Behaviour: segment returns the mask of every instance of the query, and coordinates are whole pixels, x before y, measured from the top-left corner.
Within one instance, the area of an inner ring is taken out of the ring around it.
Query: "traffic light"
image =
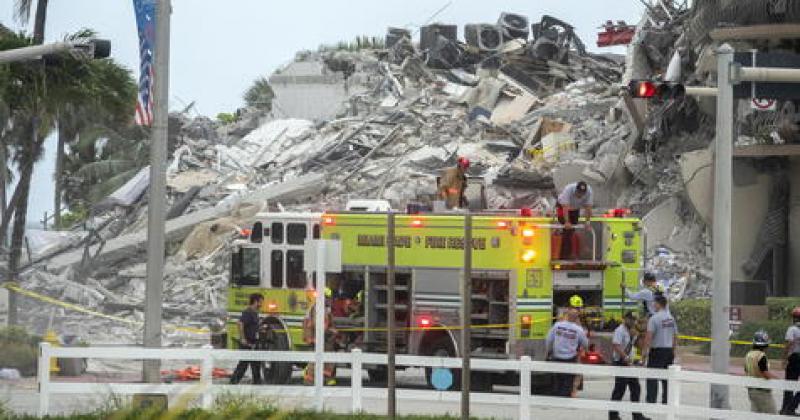
[[[642,80],[637,80],[629,82],[628,90],[632,98],[654,99],[665,100],[679,99],[685,96],[685,87],[679,83],[657,82]]]

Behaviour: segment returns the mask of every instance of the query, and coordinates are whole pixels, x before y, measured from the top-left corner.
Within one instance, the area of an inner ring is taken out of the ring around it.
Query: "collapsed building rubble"
[[[596,205],[606,208],[628,207],[641,216],[650,238],[647,249],[651,266],[676,298],[710,295],[711,264],[708,258],[712,164],[708,148],[713,138],[707,104],[689,99],[649,105],[620,98],[620,87],[633,77],[647,78],[666,69],[677,53],[683,74],[695,82],[711,78],[704,60],[714,41],[704,36],[691,39],[680,28],[696,28],[710,18],[703,7],[686,8],[659,1],[635,28],[625,25],[626,37],[633,37],[627,58],[589,53],[570,25],[549,15],[530,26],[526,17],[505,13],[497,24],[472,24],[465,27],[466,43],[459,42],[454,25],[431,25],[423,28],[419,45],[412,42],[409,31],[390,27],[385,49],[350,52],[304,52],[273,76],[278,105],[270,117],[242,111],[237,122],[222,127],[207,118],[181,119],[179,143],[168,170],[170,217],[167,227],[168,254],[164,285],[165,315],[169,324],[204,327],[224,309],[228,246],[260,210],[318,211],[341,207],[351,198],[386,198],[398,209],[410,203],[429,203],[436,195],[436,177],[462,154],[474,161],[469,175],[484,178],[489,208],[532,208],[547,214],[553,210],[556,191],[572,181],[584,180],[594,188]],[[120,317],[141,321],[145,274],[144,255],[146,206],[141,195],[132,201],[113,201],[92,219],[90,233],[52,252],[49,258],[39,255],[20,278],[23,287]],[[67,311],[59,319],[62,327],[101,342],[122,336],[134,342],[139,336],[122,326],[106,327],[107,322]],[[52,320],[46,312],[24,310],[21,319],[38,329]],[[177,331],[167,331],[169,342],[178,343],[193,338]],[[303,105],[318,91],[323,108]],[[37,303],[23,300],[28,309]]]

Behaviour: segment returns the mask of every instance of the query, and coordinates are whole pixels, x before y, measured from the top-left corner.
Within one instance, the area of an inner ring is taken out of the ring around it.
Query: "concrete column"
[[[785,291],[788,296],[796,296],[800,295],[800,282],[794,280],[800,276],[800,158],[792,158],[788,176],[790,184],[789,217],[788,269],[787,282],[785,286]]]

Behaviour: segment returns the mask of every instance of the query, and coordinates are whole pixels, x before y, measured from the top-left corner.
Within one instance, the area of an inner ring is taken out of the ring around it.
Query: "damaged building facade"
[[[733,241],[732,245],[733,303],[743,305],[762,305],[765,296],[797,296],[800,292],[800,283],[794,281],[800,273],[800,232],[797,227],[800,170],[798,157],[795,101],[771,101],[768,97],[737,101],[737,134],[734,152]],[[674,7],[679,2],[662,2],[650,9],[638,27],[627,56],[626,81],[661,76],[663,81],[680,81],[687,85],[714,86],[716,77],[716,58],[713,51],[724,43],[729,43],[739,52],[752,52],[798,54],[800,10],[793,2],[727,0],[723,1],[697,2],[690,7]],[[695,142],[697,134],[713,142],[714,132],[706,132],[714,126],[715,98],[687,99],[692,103],[669,103],[646,110],[644,104],[634,104],[635,109],[650,120],[643,136],[644,143]],[[680,199],[708,229],[712,224],[713,204],[713,143],[705,147],[675,155],[685,189]],[[674,201],[664,203],[656,220],[664,220],[665,216],[673,217],[673,208],[682,211]],[[764,102],[775,105],[763,107]]]
[[[172,115],[176,137],[168,173],[169,220],[167,224],[168,255],[165,270],[165,342],[176,344],[207,340],[173,326],[206,328],[224,318],[230,244],[260,211],[320,211],[343,208],[350,198],[386,199],[398,210],[412,203],[427,205],[436,197],[436,178],[461,155],[474,162],[468,175],[483,178],[487,208],[530,208],[543,214],[553,214],[557,190],[579,179],[593,186],[598,208],[628,208],[641,217],[648,232],[648,268],[656,272],[673,299],[710,296],[714,115],[714,100],[686,98],[661,102],[630,99],[623,88],[629,80],[673,77],[688,85],[714,85],[715,48],[723,42],[734,42],[738,50],[795,51],[800,31],[775,37],[774,26],[800,20],[796,5],[775,12],[772,1],[699,1],[693,6],[674,1],[653,2],[637,26],[608,26],[601,42],[609,42],[608,32],[630,44],[627,56],[590,53],[569,23],[548,15],[534,21],[523,15],[504,13],[495,21],[465,25],[431,24],[422,29],[417,40],[404,29],[390,28],[384,49],[304,52],[269,78],[277,97],[270,116],[245,109],[236,122],[225,125],[209,119]],[[734,184],[734,276],[743,304],[758,304],[752,295],[800,295],[800,284],[790,280],[800,274],[800,162],[790,156],[798,139],[792,101],[778,102],[778,111],[756,112],[744,101],[739,107],[740,123]],[[23,288],[140,325],[143,315],[147,202],[142,198],[148,180],[135,178],[95,211],[81,229],[54,233],[32,248],[19,281]],[[22,298],[21,320],[38,332],[53,324],[97,343],[141,340],[139,328],[57,307],[47,311],[36,310],[37,300]],[[770,24],[772,34],[735,29]]]

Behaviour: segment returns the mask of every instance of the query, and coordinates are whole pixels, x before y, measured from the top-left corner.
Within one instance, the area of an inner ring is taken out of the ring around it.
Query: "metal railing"
[[[351,410],[355,413],[363,411],[363,399],[385,399],[387,390],[383,388],[363,388],[363,365],[387,365],[387,354],[363,353],[359,348],[347,353],[322,353],[322,362],[350,365],[351,369],[351,383],[349,387],[321,387],[322,378],[317,376],[318,387],[295,385],[240,385],[214,384],[212,375],[214,364],[219,361],[253,360],[271,362],[318,362],[318,355],[313,352],[281,351],[237,351],[206,348],[190,349],[155,349],[136,347],[53,347],[47,343],[41,343],[38,366],[39,412],[41,416],[49,415],[51,395],[99,394],[110,393],[121,395],[153,393],[197,395],[203,408],[212,407],[215,396],[222,394],[266,395],[290,398],[300,397],[314,399],[317,407],[324,407],[324,400],[329,397],[352,398]],[[714,409],[703,406],[685,404],[681,399],[682,385],[686,383],[714,384],[747,387],[753,387],[800,392],[800,383],[796,381],[772,380],[682,370],[680,366],[674,365],[667,370],[632,367],[599,366],[532,361],[527,355],[518,360],[471,359],[472,370],[519,373],[520,383],[518,394],[488,393],[472,393],[470,399],[473,404],[500,405],[517,405],[519,419],[530,419],[532,407],[542,407],[580,410],[634,412],[666,415],[667,419],[686,418],[717,418],[749,420],[753,418],[753,412]],[[50,358],[80,358],[144,360],[199,360],[201,367],[201,376],[198,382],[176,384],[69,382],[55,382],[50,379]],[[622,376],[640,379],[668,380],[668,405],[579,398],[565,398],[531,395],[532,377],[534,373],[554,373],[577,374],[595,377]],[[456,358],[396,355],[396,365],[401,366],[459,369],[463,360]],[[397,398],[403,400],[443,402],[457,403],[461,397],[460,392],[428,390],[397,389]],[[781,420],[784,416],[759,414],[759,419]]]

